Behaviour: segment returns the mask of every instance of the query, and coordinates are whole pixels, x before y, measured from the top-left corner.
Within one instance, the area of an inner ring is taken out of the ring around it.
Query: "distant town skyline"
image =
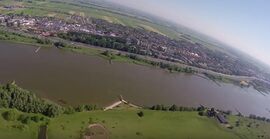
[[[229,0],[160,0],[107,0],[109,1],[124,5],[136,9],[162,17],[190,28],[206,34],[232,46],[260,60],[266,64],[270,65],[270,1],[268,0]]]

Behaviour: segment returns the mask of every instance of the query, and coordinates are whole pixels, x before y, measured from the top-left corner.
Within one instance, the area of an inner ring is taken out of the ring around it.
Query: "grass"
[[[229,119],[229,121],[234,128],[233,131],[238,134],[241,138],[248,139],[255,139],[266,138],[266,139],[270,138],[270,124],[262,121],[254,120],[246,118],[235,116],[230,116]],[[236,127],[236,122],[239,121],[239,125],[237,126]]]
[[[47,47],[52,45],[46,44],[42,44],[38,43],[37,39],[33,38],[34,37],[29,37],[21,34],[9,32],[5,30],[2,28],[0,28],[0,40],[2,41],[13,42],[17,43],[26,44],[38,46]]]
[[[48,135],[50,139],[67,138],[78,138],[80,134],[89,125],[89,120],[96,123],[100,123],[104,125],[109,130],[111,139],[123,139],[130,138],[128,139],[149,138],[162,139],[166,138],[175,139],[181,138],[198,139],[207,139],[212,137],[226,139],[238,139],[238,137],[232,132],[218,124],[214,119],[210,119],[206,117],[201,117],[195,112],[165,112],[144,110],[144,115],[141,119],[137,114],[138,110],[114,110],[103,112],[105,111],[86,112],[78,113],[70,115],[64,115],[52,120],[50,123],[48,131]]]
[[[22,36],[20,36],[16,34],[11,33],[1,30],[0,31],[0,40],[5,40],[17,42],[22,42],[29,43],[33,44],[31,43],[36,43],[36,40],[28,37]]]
[[[113,62],[124,62],[134,64],[146,66],[150,66],[151,65],[145,62],[132,59],[127,57],[128,56],[122,55],[118,55],[114,53],[111,53],[111,56],[106,56],[102,54],[105,50],[101,50],[100,48],[88,47],[81,47],[77,48],[71,47],[66,47],[62,49],[64,50],[74,52],[87,55],[94,56],[98,56],[107,60],[111,60]]]
[[[0,109],[0,138],[3,139],[18,139],[16,138],[25,139],[36,139],[38,135],[38,129],[41,124],[45,124],[40,122],[38,123],[32,121],[28,124],[24,124],[19,121],[7,121],[4,119],[3,118],[2,114],[9,109]],[[29,116],[33,116],[38,114],[28,114],[16,111],[18,112],[16,112],[18,115],[23,114]]]
[[[131,109],[126,109],[120,109],[105,111],[79,112],[67,115],[65,114],[55,118],[51,118],[48,126],[48,130],[47,134],[50,139],[79,139],[89,124],[98,123],[104,125],[109,132],[110,139],[164,139],[164,138],[177,139],[181,138],[186,139],[207,139],[211,138],[230,139],[266,139],[270,137],[270,124],[265,122],[236,116],[229,116],[228,119],[230,124],[235,128],[229,129],[222,125],[220,125],[216,119],[199,116],[197,112],[169,112]],[[39,126],[45,123],[36,123],[32,121],[28,124],[23,124],[18,121],[7,121],[0,116],[0,138],[4,138],[15,139],[19,137],[22,139],[33,139],[37,138]],[[140,117],[136,114],[140,111],[143,111],[144,117]],[[6,111],[8,109],[0,109],[0,114]],[[235,125],[236,121],[240,121],[238,126]],[[37,115],[35,114],[25,114],[30,116]],[[16,112],[19,114],[24,114],[26,113]],[[17,128],[21,126],[23,128]]]

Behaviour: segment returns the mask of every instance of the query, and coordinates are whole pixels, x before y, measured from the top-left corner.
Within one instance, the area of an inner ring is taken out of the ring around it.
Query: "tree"
[[[145,114],[141,111],[136,114],[140,117],[143,117],[144,115]]]
[[[55,117],[61,114],[62,112],[61,108],[60,107],[55,105],[49,104],[45,112],[45,116],[46,115],[50,117]]]
[[[64,111],[64,114],[71,114],[75,113],[75,109],[73,107],[69,106],[70,107],[66,107]]]
[[[204,111],[205,109],[205,107],[203,106],[201,106],[197,108],[197,111]]]
[[[61,42],[56,42],[55,41],[54,46],[59,47],[67,47],[67,45],[65,43]]]
[[[96,109],[95,106],[91,105],[85,105],[84,109],[87,111],[95,110]]]
[[[167,111],[168,109],[169,108],[163,105],[161,105],[161,108],[163,111]]]
[[[173,105],[169,108],[169,111],[177,111],[178,109],[178,108],[175,104]]]
[[[78,112],[83,112],[85,109],[85,105],[80,105],[76,108],[74,109]]]
[[[229,111],[224,112],[225,114],[230,115],[232,114],[232,111],[228,110]]]
[[[111,53],[107,50],[103,52],[102,55],[104,55],[108,57],[111,57]]]
[[[156,105],[156,110],[161,110],[162,109],[160,105]]]
[[[198,113],[200,116],[204,116],[204,112],[203,111],[199,111]]]
[[[51,107],[53,106],[58,108],[57,110],[61,110],[61,106],[56,105],[58,104],[49,103],[37,97],[37,96],[30,92],[19,87],[14,83],[10,83],[4,86],[0,86],[0,107],[7,108],[15,108],[20,111],[24,112],[33,113],[38,113],[43,114],[47,116],[49,116],[52,114],[51,113],[47,111],[50,109],[48,109],[49,105]],[[61,111],[59,111],[60,114]],[[46,115],[49,114],[50,114],[50,115]]]

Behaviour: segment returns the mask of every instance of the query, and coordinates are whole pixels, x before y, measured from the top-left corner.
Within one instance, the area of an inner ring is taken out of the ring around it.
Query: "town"
[[[22,14],[0,15],[0,22],[2,26],[27,33],[45,37],[60,37],[71,32],[80,33],[89,36],[99,36],[103,37],[121,39],[121,43],[129,49],[118,49],[134,53],[144,55],[160,59],[184,64],[210,70],[217,72],[231,75],[252,76],[261,76],[263,75],[258,75],[259,69],[253,65],[226,54],[219,51],[214,51],[202,46],[202,44],[183,39],[176,40],[160,34],[140,28],[135,28],[124,26],[120,24],[114,24],[101,19],[97,19],[88,17],[84,17],[76,15],[71,15],[66,19],[59,19],[52,17],[35,17]],[[70,36],[63,38],[78,42],[87,43],[78,39],[71,39]],[[117,49],[119,48],[109,47],[112,48]]]

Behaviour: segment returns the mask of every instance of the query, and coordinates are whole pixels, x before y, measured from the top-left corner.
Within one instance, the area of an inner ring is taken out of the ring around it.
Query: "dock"
[[[42,48],[40,47],[36,49],[35,52],[36,53]]]
[[[137,108],[141,108],[141,107],[128,102],[129,101],[124,100],[122,96],[120,94],[119,99],[120,100],[104,108],[104,111],[110,110],[120,105],[121,104],[125,104],[131,107]]]

